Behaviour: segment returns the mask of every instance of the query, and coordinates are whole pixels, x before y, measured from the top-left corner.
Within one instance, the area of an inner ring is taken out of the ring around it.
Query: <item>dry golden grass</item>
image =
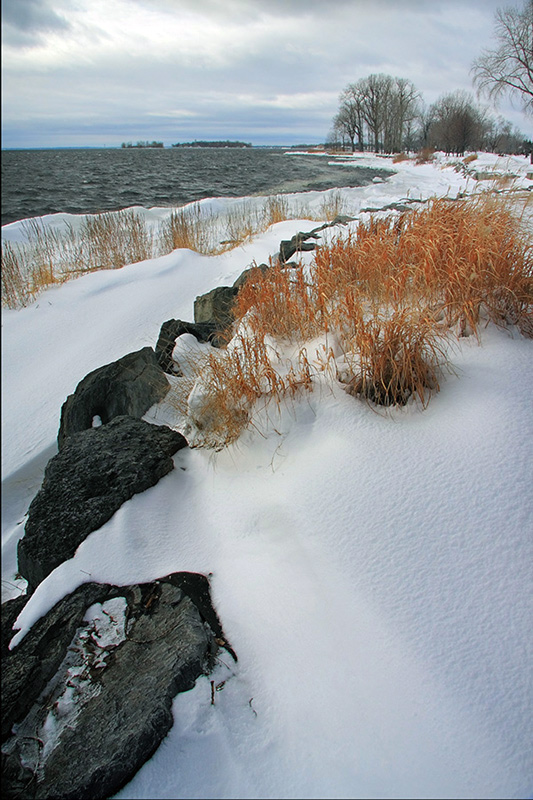
[[[171,212],[170,217],[160,225],[159,236],[159,250],[161,255],[169,253],[176,249],[189,249],[202,254],[210,254],[218,249],[212,215],[203,211],[199,202],[189,206],[178,208]]]
[[[267,197],[262,206],[246,201],[237,205],[224,216],[215,216],[198,203],[177,209],[154,231],[141,215],[132,210],[110,212],[84,217],[78,230],[67,224],[60,232],[43,224],[39,218],[27,220],[24,225],[25,243],[2,242],[2,304],[9,308],[16,308],[31,303],[41,291],[54,284],[100,269],[117,269],[129,264],[169,253],[178,248],[186,248],[207,255],[217,254],[239,245],[266,230],[272,224],[288,218],[302,210],[295,208],[291,212],[286,196]]]
[[[264,209],[264,223],[266,226],[265,230],[272,225],[286,220],[291,218],[291,211],[287,197],[283,195],[273,195],[275,196],[270,196],[266,199]]]
[[[316,218],[321,220],[323,219],[329,222],[333,221],[337,216],[349,213],[348,211],[347,205],[341,192],[337,191],[328,193],[320,205]]]
[[[311,390],[313,371],[304,348],[297,353],[296,361],[277,368],[272,365],[280,357],[263,338],[241,333],[236,335],[227,349],[213,350],[198,360],[195,366],[197,377],[195,384],[189,381],[190,393],[185,407],[183,394],[178,399],[180,412],[192,422],[203,444],[218,449],[236,440],[251,421],[256,404],[261,400],[263,407],[279,409],[283,398],[293,397],[302,390]]]
[[[394,155],[392,159],[392,163],[398,163],[403,162],[407,160],[409,160],[409,156],[405,152],[401,152]]]
[[[348,392],[379,405],[403,405],[412,397],[425,407],[432,393],[438,392],[440,375],[449,368],[446,343],[450,335],[479,334],[480,323],[490,320],[499,325],[515,324],[525,336],[533,336],[533,254],[531,238],[509,201],[485,195],[473,200],[434,200],[425,207],[397,216],[360,223],[355,231],[318,247],[310,268],[283,269],[278,265],[253,273],[236,298],[234,314],[242,332],[236,349],[214,356],[207,368],[209,390],[202,417],[225,433],[221,438],[232,442],[252,417],[253,405],[261,398],[278,403],[288,394],[312,388],[314,371],[303,357],[305,343],[315,337],[332,333],[344,353],[345,372],[336,374],[346,384]],[[268,336],[279,342],[295,342],[300,353],[296,364],[279,372],[265,345]]]
[[[125,210],[116,212],[106,212],[101,214],[85,217],[79,235],[83,262],[82,271],[101,269],[117,269],[126,265],[149,259],[153,256],[153,238],[146,225],[145,220],[132,210]]]
[[[114,269],[153,257],[153,238],[143,219],[130,209],[85,217],[78,231],[68,224],[61,232],[44,225],[39,218],[27,220],[24,224],[25,243],[2,242],[2,304],[10,308],[15,308],[29,303],[43,290],[50,286],[98,269]]]
[[[417,154],[415,161],[416,164],[425,164],[433,161],[435,156],[435,152],[434,148],[428,147],[423,147]]]
[[[379,405],[403,405],[412,397],[425,407],[432,393],[439,391],[439,377],[448,366],[446,341],[449,336],[479,335],[481,324],[514,325],[526,336],[533,337],[533,248],[529,194],[520,202],[518,195],[498,195],[488,192],[471,199],[434,199],[423,207],[397,215],[360,222],[355,230],[318,246],[310,266],[290,269],[273,264],[266,272],[256,269],[240,290],[234,306],[237,335],[227,347],[205,354],[188,369],[189,405],[185,410],[211,445],[218,447],[236,440],[246,425],[253,424],[253,411],[259,401],[279,408],[283,399],[312,388],[317,367],[310,364],[304,347],[312,338],[333,336],[344,353],[348,372],[336,376],[346,384],[348,392]],[[120,222],[103,216],[84,225],[82,239],[71,230],[62,238],[35,225],[29,236],[34,248],[32,259],[7,242],[3,247],[2,299],[7,305],[27,303],[43,285],[62,279],[69,270],[56,268],[75,258],[81,270],[100,265],[119,266],[122,257],[138,261],[154,244],[134,217],[119,220],[130,233],[125,237],[113,227]],[[268,198],[263,207],[243,205],[226,218],[226,231],[232,235],[231,243],[219,242],[220,220],[202,214],[200,204],[175,211],[163,230],[167,248],[186,247],[203,252],[215,252],[251,236],[290,213],[286,198]],[[289,363],[272,350],[279,342],[281,350],[290,342],[296,354]],[[332,352],[326,353],[327,373],[331,374]]]
[[[459,333],[477,332],[481,317],[485,316],[497,324],[515,323],[525,335],[531,327],[533,260],[533,242],[521,224],[511,203],[498,197],[483,195],[478,198],[453,201],[445,199],[432,200],[426,208],[409,211],[397,218],[375,219],[359,225],[356,233],[319,247],[316,254],[313,278],[318,292],[332,307],[333,318],[336,306],[350,305],[353,297],[363,298],[370,304],[392,304],[399,307],[425,304],[444,319],[448,327],[456,327]]]
[[[348,382],[347,391],[351,394],[360,396],[384,406],[403,405],[413,396],[425,407],[432,393],[439,391],[439,375],[448,365],[445,343],[446,333],[435,325],[435,320],[425,312],[417,309],[397,308],[389,315],[383,311],[374,313],[368,317],[361,311],[355,325],[355,332],[351,340],[353,377]]]
[[[2,259],[1,282],[2,305],[9,308],[25,307],[31,301],[32,295],[30,291],[28,282],[26,278],[27,270],[20,252],[17,246],[8,241],[2,241]]]
[[[103,269],[117,269],[128,264],[167,254],[178,248],[186,248],[205,255],[216,255],[245,243],[274,224],[289,219],[331,219],[345,210],[340,192],[325,198],[321,207],[314,214],[304,204],[289,200],[285,194],[266,197],[262,204],[248,200],[237,203],[226,212],[217,215],[198,203],[176,209],[154,230],[141,215],[133,210],[110,212],[85,217],[78,230],[67,224],[60,232],[43,224],[40,219],[30,219],[25,224],[26,241],[22,244],[2,243],[2,304],[10,308],[16,308],[32,302],[40,291],[55,283],[77,277],[87,272]]]
[[[235,318],[239,321],[246,319],[246,323],[254,337],[261,339],[267,334],[290,341],[305,341],[316,334],[320,329],[320,310],[311,284],[306,283],[302,269],[293,270],[284,268],[278,263],[265,272],[258,269],[254,270],[238,294],[233,311]]]

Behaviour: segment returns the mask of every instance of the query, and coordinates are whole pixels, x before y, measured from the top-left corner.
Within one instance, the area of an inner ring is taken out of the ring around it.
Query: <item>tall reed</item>
[[[343,367],[335,372],[350,393],[379,405],[404,405],[412,397],[424,407],[433,393],[439,391],[441,374],[450,369],[447,340],[452,335],[479,334],[480,323],[513,324],[526,336],[533,336],[533,246],[530,231],[523,227],[511,201],[484,195],[472,200],[434,200],[425,207],[387,218],[372,217],[352,231],[318,247],[310,268],[287,269],[275,264],[266,271],[255,270],[239,292],[233,310],[241,336],[238,351],[216,356],[199,380],[209,377],[203,421],[217,419],[232,441],[251,417],[251,409],[258,398],[279,400],[295,387],[299,390],[312,388],[314,369],[302,370],[302,363],[293,364],[294,378],[286,380],[292,369],[286,363],[281,371],[268,354],[265,341],[292,342],[300,356],[311,338],[330,335],[343,355]],[[326,347],[329,374],[334,353]]]

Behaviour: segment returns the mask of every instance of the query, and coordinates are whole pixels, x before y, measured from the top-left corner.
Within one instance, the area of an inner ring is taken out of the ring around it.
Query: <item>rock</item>
[[[414,201],[408,201],[408,203],[396,202],[391,203],[378,208],[374,207],[368,207],[360,209],[360,213],[376,213],[382,211],[386,211],[395,210],[401,212],[412,211],[412,203],[421,202],[421,201],[416,200]]]
[[[279,259],[281,263],[286,263],[296,252],[309,251],[316,249],[316,242],[306,242],[310,238],[316,239],[320,238],[317,233],[313,232],[300,232],[296,234],[289,240],[282,240],[280,244]]]
[[[232,326],[234,319],[232,309],[238,290],[236,287],[222,286],[216,288],[205,294],[196,298],[194,305],[194,319],[195,323],[212,323],[221,333]]]
[[[60,449],[71,434],[91,428],[95,417],[99,417],[104,425],[116,416],[125,415],[141,418],[152,405],[160,401],[166,394],[170,387],[152,348],[147,347],[129,354],[88,374],[78,385],[74,393],[69,395],[62,408],[60,426],[58,436],[58,445]]]
[[[42,486],[30,506],[24,534],[18,545],[18,570],[28,582],[28,592],[32,591],[56,566],[73,556],[78,546],[90,533],[103,525],[126,500],[152,486],[173,468],[172,455],[188,444],[183,436],[165,426],[158,426],[126,416],[120,416],[103,426],[73,434],[67,438],[62,449],[48,462]]]
[[[341,225],[345,225],[351,222],[356,220],[358,218],[347,215],[337,215],[330,224],[332,226],[340,224]]]
[[[173,724],[171,702],[177,693],[190,690],[199,676],[211,670],[217,648],[217,639],[224,641],[222,629],[211,603],[207,578],[193,573],[175,573],[152,583],[121,587],[86,583],[54,607],[46,616],[37,622],[3,662],[4,683],[11,695],[20,698],[15,714],[11,704],[5,722],[8,737],[3,747],[3,795],[14,798],[23,789],[22,797],[43,800],[97,800],[110,797],[130,781],[142,764],[151,757]],[[98,617],[114,632],[114,637],[106,636]],[[192,596],[203,598],[199,608]],[[208,622],[206,613],[214,621],[215,631]],[[50,738],[50,730],[55,732],[55,741]],[[94,603],[107,603],[104,609]],[[11,736],[13,723],[18,725]]]
[[[36,623],[15,649],[10,651],[8,646],[14,635],[12,627],[29,597],[23,596],[2,604],[2,639],[5,644],[2,654],[2,744],[11,734],[12,725],[21,722],[59,667],[66,651],[89,606],[98,600],[102,602],[109,597],[108,587],[92,583],[81,586],[61,601]]]
[[[233,284],[233,288],[240,289],[253,274],[265,273],[269,268],[268,264],[263,263],[261,264],[252,266],[244,270],[239,276]]]
[[[172,359],[172,354],[176,340],[180,336],[185,333],[193,335],[200,342],[209,342],[214,346],[220,346],[221,342],[217,334],[217,326],[213,323],[209,322],[199,323],[193,323],[172,319],[163,323],[156,346],[155,352],[159,365],[164,372],[177,375],[175,362]]]

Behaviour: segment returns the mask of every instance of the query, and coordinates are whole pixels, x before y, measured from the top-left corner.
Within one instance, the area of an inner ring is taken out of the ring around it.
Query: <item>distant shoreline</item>
[[[166,145],[162,147],[124,147],[120,144],[116,145],[101,145],[95,146],[91,145],[61,146],[8,147],[2,147],[1,152],[35,151],[57,151],[66,150],[70,151],[79,150],[125,150],[130,151],[135,150],[167,150],[191,148],[198,149],[225,149],[225,145],[195,144],[190,144]],[[319,144],[298,145],[290,144],[265,144],[261,145],[249,144],[242,146],[232,147],[232,149],[268,149],[287,150],[308,149],[319,150],[323,145]]]

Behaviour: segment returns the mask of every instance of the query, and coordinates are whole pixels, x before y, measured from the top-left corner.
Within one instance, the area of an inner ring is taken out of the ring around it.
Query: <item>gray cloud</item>
[[[252,138],[257,143],[268,141],[318,141],[326,136],[337,107],[339,93],[349,83],[376,71],[412,79],[429,105],[441,94],[459,89],[471,91],[470,64],[481,48],[489,43],[498,0],[352,0],[134,0],[9,0],[4,3],[5,28],[22,37],[25,48],[11,40],[4,53],[4,146],[37,146],[35,139],[56,136],[55,144],[99,144],[110,144],[129,139],[161,139],[168,142],[194,138]],[[501,111],[523,130],[525,125],[518,112]],[[39,48],[28,50],[28,41],[39,41]]]
[[[52,31],[65,31],[69,29],[70,25],[66,18],[56,10],[58,3],[51,0],[2,0],[2,22],[4,42],[15,46],[32,46],[40,42],[42,33]]]

